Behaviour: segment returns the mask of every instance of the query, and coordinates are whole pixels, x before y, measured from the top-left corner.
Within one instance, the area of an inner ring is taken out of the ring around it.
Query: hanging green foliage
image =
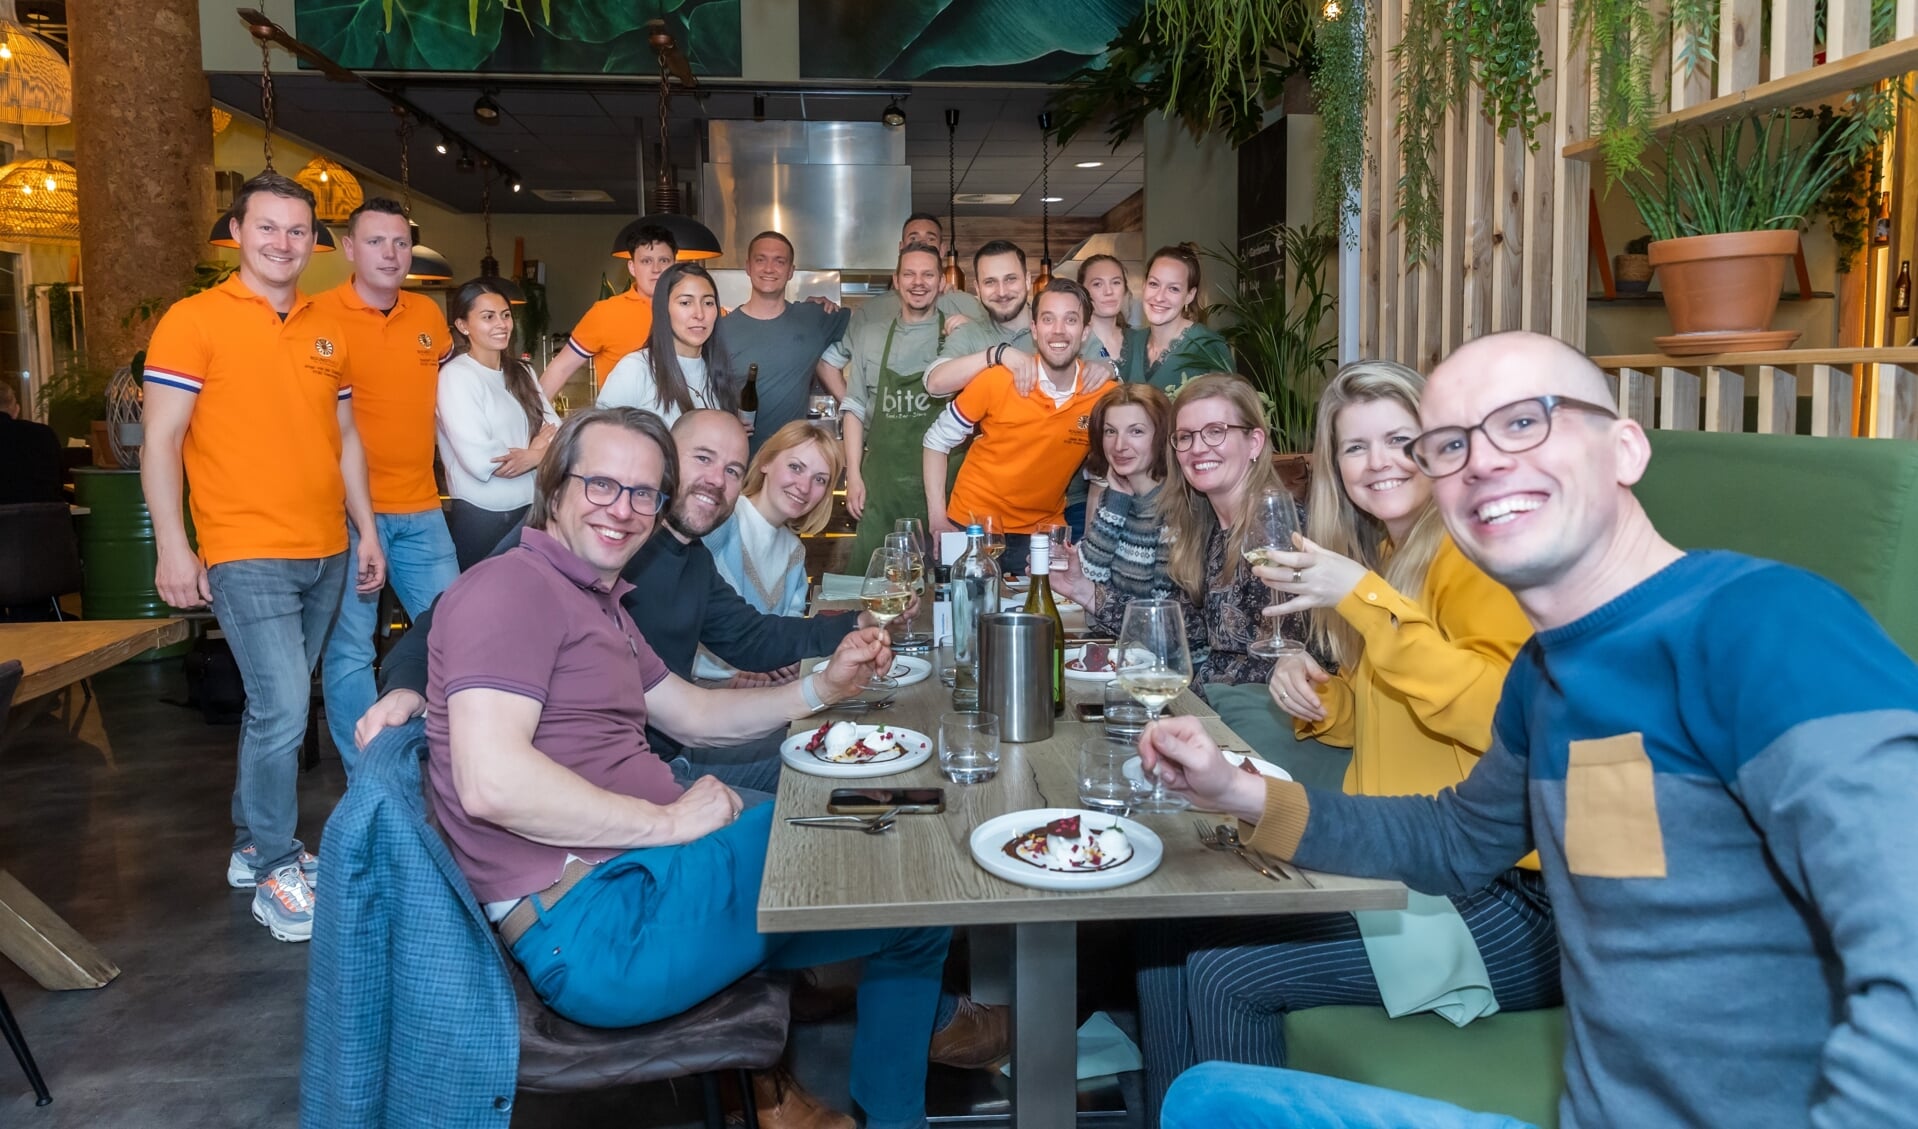
[[[1363,33],[1362,17],[1350,8],[1330,18],[1321,17],[1314,28],[1311,82],[1320,125],[1321,158],[1315,174],[1315,223],[1330,231],[1341,230],[1345,216],[1357,213],[1357,198],[1367,157],[1365,127],[1369,78],[1373,61],[1369,36]],[[1356,225],[1346,232],[1356,240]]]
[[[1662,47],[1664,38],[1646,0],[1577,0],[1574,6],[1574,37],[1583,36],[1589,45],[1597,89],[1592,107],[1593,123],[1610,182],[1642,168],[1642,154],[1650,140],[1650,124],[1658,105],[1651,88],[1652,60]]]
[[[1537,130],[1551,116],[1539,108],[1536,97],[1537,86],[1547,74],[1535,19],[1536,0],[1455,0],[1446,23],[1446,36],[1454,51],[1462,51],[1472,75],[1484,93],[1484,111],[1501,135],[1516,128],[1532,150],[1538,149]]]
[[[1446,29],[1455,0],[1411,0],[1405,15],[1400,42],[1392,50],[1397,82],[1396,126],[1400,140],[1400,175],[1396,187],[1398,203],[1397,218],[1401,222],[1408,265],[1418,263],[1439,249],[1442,236],[1441,187],[1436,162],[1447,109],[1463,89],[1467,71],[1464,52],[1455,50]]]

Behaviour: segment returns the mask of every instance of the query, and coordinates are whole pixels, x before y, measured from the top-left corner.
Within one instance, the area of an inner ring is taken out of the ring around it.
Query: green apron
[[[927,394],[922,372],[902,373],[889,368],[890,352],[898,325],[896,317],[889,327],[879,364],[878,380],[869,404],[862,471],[867,490],[867,500],[847,566],[849,572],[862,575],[873,551],[884,546],[884,535],[893,532],[896,520],[909,517],[927,521],[922,464],[923,439],[926,431],[945,408],[947,401]],[[963,450],[954,450],[949,459],[947,496],[963,459]],[[935,357],[946,341],[942,324]]]

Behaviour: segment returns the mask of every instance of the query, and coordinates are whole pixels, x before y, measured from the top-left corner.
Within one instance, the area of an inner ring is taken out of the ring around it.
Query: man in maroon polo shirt
[[[592,1026],[634,1026],[680,1013],[757,968],[801,968],[864,957],[850,1084],[871,1129],[916,1129],[925,1125],[924,1081],[949,930],[928,928],[761,936],[754,921],[772,814],[708,775],[683,786],[647,744],[648,722],[685,744],[726,746],[856,694],[892,658],[883,628],[849,633],[824,670],[780,687],[722,691],[697,687],[668,672],[623,609],[621,569],[648,537],[675,488],[677,457],[670,434],[657,417],[630,408],[577,412],[562,426],[538,472],[535,500],[519,547],[474,566],[444,594],[429,638],[428,777],[438,821],[463,872],[542,999],[563,1016]],[[851,1129],[852,1119],[828,1110],[783,1077],[759,1078],[760,1127]]]

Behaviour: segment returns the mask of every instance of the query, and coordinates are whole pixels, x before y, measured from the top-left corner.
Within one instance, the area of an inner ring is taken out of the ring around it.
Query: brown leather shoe
[[[962,1069],[986,1069],[999,1066],[1010,1053],[1009,1010],[1002,1006],[981,1005],[962,995],[958,1000],[958,1008],[951,1022],[932,1037],[928,1057],[931,1062]]]
[[[757,1106],[759,1129],[856,1129],[854,1118],[830,1109],[807,1092],[791,1074],[781,1066],[770,1070],[753,1072],[754,1101]]]

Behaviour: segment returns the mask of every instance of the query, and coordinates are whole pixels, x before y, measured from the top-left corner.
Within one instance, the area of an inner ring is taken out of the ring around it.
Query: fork
[[[1255,850],[1259,858],[1269,862],[1286,878],[1301,881],[1310,888],[1317,889],[1316,885],[1301,871]],[[1243,850],[1244,846],[1235,827],[1221,823],[1217,828],[1217,835],[1220,841],[1233,848]]]
[[[1220,831],[1231,829],[1214,826],[1203,820],[1194,820],[1194,825],[1202,845],[1212,850],[1233,852],[1249,866],[1266,878],[1276,881],[1283,881],[1282,875],[1276,874],[1251,857],[1237,841],[1228,842],[1221,836]]]

